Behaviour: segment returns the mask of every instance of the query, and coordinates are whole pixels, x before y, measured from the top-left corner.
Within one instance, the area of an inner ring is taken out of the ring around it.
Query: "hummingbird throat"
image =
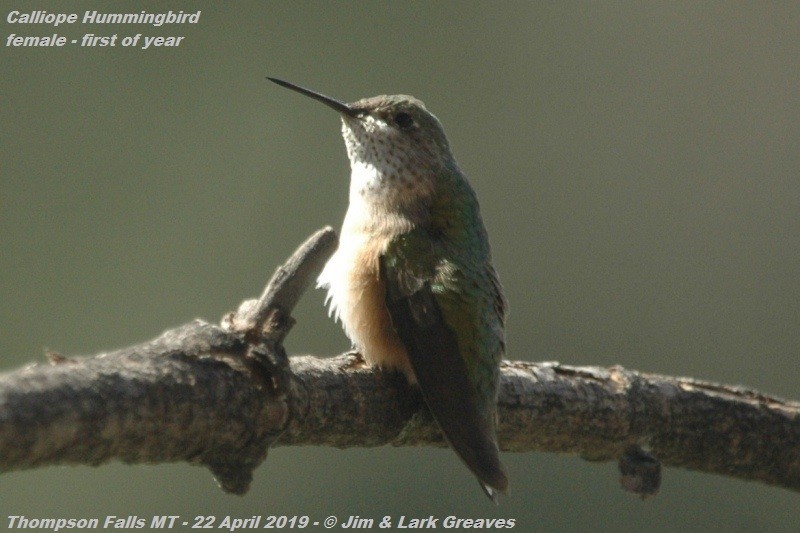
[[[351,210],[354,204],[366,203],[371,207],[382,210],[388,213],[407,210],[416,211],[431,198],[434,191],[434,180],[430,170],[407,155],[407,151],[391,145],[402,142],[387,136],[376,138],[359,136],[344,118],[343,133],[351,166],[350,193]],[[380,120],[374,120],[376,128],[380,128]],[[359,128],[360,124],[353,127]],[[365,126],[369,128],[368,122]]]

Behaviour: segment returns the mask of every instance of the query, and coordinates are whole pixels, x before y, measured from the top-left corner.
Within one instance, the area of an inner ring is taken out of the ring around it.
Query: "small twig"
[[[223,320],[223,326],[227,326],[233,331],[257,334],[271,339],[276,342],[281,342],[290,329],[292,324],[287,327],[276,324],[275,311],[285,318],[289,318],[290,314],[309,284],[321,271],[326,261],[332,254],[338,244],[336,232],[329,226],[318,231],[306,240],[282,266],[278,267],[258,300],[245,300],[236,313],[230,315]]]

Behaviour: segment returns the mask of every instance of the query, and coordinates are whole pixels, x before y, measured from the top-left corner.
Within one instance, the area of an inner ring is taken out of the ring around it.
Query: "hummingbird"
[[[326,302],[363,360],[370,365],[402,371],[411,385],[418,385],[423,398],[449,444],[477,478],[486,495],[497,503],[497,493],[505,493],[509,481],[500,459],[495,427],[500,362],[505,350],[505,321],[507,305],[492,257],[476,194],[457,164],[440,121],[417,99],[406,95],[382,95],[346,103],[277,78],[268,77],[270,81],[321,102],[341,114],[343,135],[351,168],[349,204],[341,229],[339,245],[319,275],[318,286],[328,290]]]

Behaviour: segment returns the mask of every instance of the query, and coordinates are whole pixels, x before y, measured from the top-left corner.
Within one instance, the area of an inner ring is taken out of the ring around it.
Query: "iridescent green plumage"
[[[474,193],[458,171],[452,170],[453,176],[441,176],[439,181],[443,189],[436,197],[437,201],[431,204],[431,216],[427,224],[393,238],[384,254],[396,270],[406,277],[428,281],[447,324],[456,334],[460,350],[471,379],[485,402],[494,404],[499,362],[504,352],[504,326],[506,305],[498,279],[493,267],[487,238]]]
[[[381,260],[381,277],[387,285],[386,303],[396,330],[406,349],[424,398],[448,440],[459,455],[476,475],[489,496],[494,498],[493,490],[504,491],[507,486],[506,474],[499,460],[495,432],[495,408],[500,358],[503,352],[502,326],[505,305],[490,264],[476,272],[473,261],[459,261],[458,256],[450,253],[452,244],[432,235],[428,229],[419,228],[398,237],[389,244]],[[487,291],[481,277],[496,289]]]

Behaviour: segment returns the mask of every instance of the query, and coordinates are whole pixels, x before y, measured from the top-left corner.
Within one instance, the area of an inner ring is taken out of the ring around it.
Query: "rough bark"
[[[243,494],[270,446],[446,446],[417,393],[398,375],[363,367],[356,357],[347,354],[327,359],[309,356],[287,358],[281,343],[293,322],[289,314],[308,282],[315,276],[336,245],[335,233],[330,228],[316,233],[275,275],[260,299],[246,302],[218,326],[198,320],[166,332],[150,342],[85,358],[67,358],[51,353],[50,364],[38,364],[0,375],[0,472],[59,464],[100,464],[114,459],[130,463],[188,462],[208,466],[226,491]],[[662,464],[768,483],[800,491],[800,403],[778,399],[747,389],[682,378],[641,373],[622,368],[576,367],[554,363],[504,362],[499,403],[499,438],[502,450],[513,452],[543,451],[576,454],[593,461],[620,460],[623,487],[643,495],[657,491]]]

